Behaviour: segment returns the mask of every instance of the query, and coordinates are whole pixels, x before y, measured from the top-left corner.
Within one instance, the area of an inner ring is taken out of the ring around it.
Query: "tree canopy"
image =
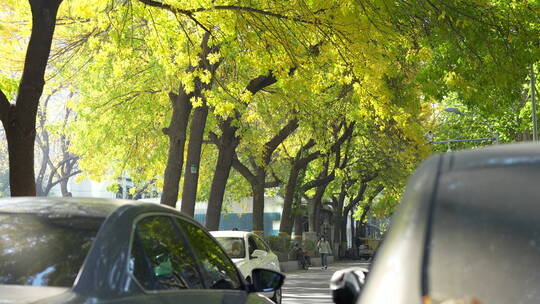
[[[383,216],[393,212],[407,176],[429,153],[446,151],[446,146],[430,145],[423,135],[432,130],[440,139],[475,138],[496,135],[501,142],[521,140],[531,111],[527,103],[528,78],[539,58],[539,4],[535,1],[490,0],[460,1],[432,0],[411,1],[367,0],[326,1],[314,0],[274,1],[99,0],[92,3],[64,0],[56,15],[52,50],[43,76],[46,81],[45,94],[60,89],[78,96],[67,103],[77,118],[60,130],[62,138],[69,138],[69,152],[76,156],[84,176],[99,180],[113,180],[128,174],[141,189],[153,184],[163,193],[161,202],[173,206],[182,197],[182,211],[193,214],[195,200],[209,200],[208,226],[216,230],[224,198],[253,197],[255,231],[263,228],[264,193],[275,192],[285,197],[284,218],[280,232],[291,234],[295,212],[301,209],[302,197],[307,197],[314,208],[319,208],[323,199],[332,199],[338,206],[339,217],[359,209]],[[9,138],[8,107],[24,97],[23,60],[35,18],[27,2],[7,0],[0,12],[0,52],[6,55],[0,62],[0,114]],[[443,109],[455,107],[471,115],[455,115]]]

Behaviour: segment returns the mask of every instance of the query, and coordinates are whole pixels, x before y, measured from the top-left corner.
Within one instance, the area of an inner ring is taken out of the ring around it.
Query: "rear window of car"
[[[22,214],[0,213],[0,284],[8,284],[42,286],[71,287],[74,282],[98,231],[104,219],[103,218],[45,214]]]
[[[540,275],[537,271],[540,259],[540,212],[538,196],[538,188],[529,186],[532,182],[537,180],[539,167],[528,165],[523,167],[491,168],[480,170],[456,171],[442,175],[434,207],[427,267],[429,294],[433,303],[474,303],[495,304],[518,303],[540,303]]]
[[[230,258],[244,258],[245,256],[245,247],[244,240],[243,238],[233,237],[216,237],[216,239],[224,249],[227,254]]]

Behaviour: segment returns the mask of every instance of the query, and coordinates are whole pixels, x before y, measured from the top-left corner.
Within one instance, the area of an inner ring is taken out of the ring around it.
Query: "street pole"
[[[538,141],[538,127],[537,123],[536,106],[535,83],[535,79],[534,64],[532,64],[531,67],[531,89],[532,105],[532,109],[533,129],[533,141]]]

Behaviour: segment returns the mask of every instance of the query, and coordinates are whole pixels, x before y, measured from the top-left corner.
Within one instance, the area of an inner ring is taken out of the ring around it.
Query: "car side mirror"
[[[354,267],[336,271],[333,275],[330,282],[330,288],[332,292],[333,302],[337,304],[355,303],[360,295],[365,283],[366,278],[369,271],[364,268]]]
[[[286,276],[279,272],[267,269],[256,268],[252,270],[251,279],[252,284],[250,286],[250,291],[255,292],[270,292],[275,291],[281,288],[283,284]]]
[[[267,252],[262,250],[261,250],[258,249],[254,250],[252,254],[249,256],[252,258],[259,258],[263,257],[267,255]]]

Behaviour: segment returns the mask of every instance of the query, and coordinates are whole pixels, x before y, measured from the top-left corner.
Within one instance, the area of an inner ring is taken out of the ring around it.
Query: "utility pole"
[[[538,127],[537,123],[536,106],[536,100],[535,77],[534,64],[532,64],[531,67],[531,85],[532,109],[533,129],[533,141],[538,141]]]

